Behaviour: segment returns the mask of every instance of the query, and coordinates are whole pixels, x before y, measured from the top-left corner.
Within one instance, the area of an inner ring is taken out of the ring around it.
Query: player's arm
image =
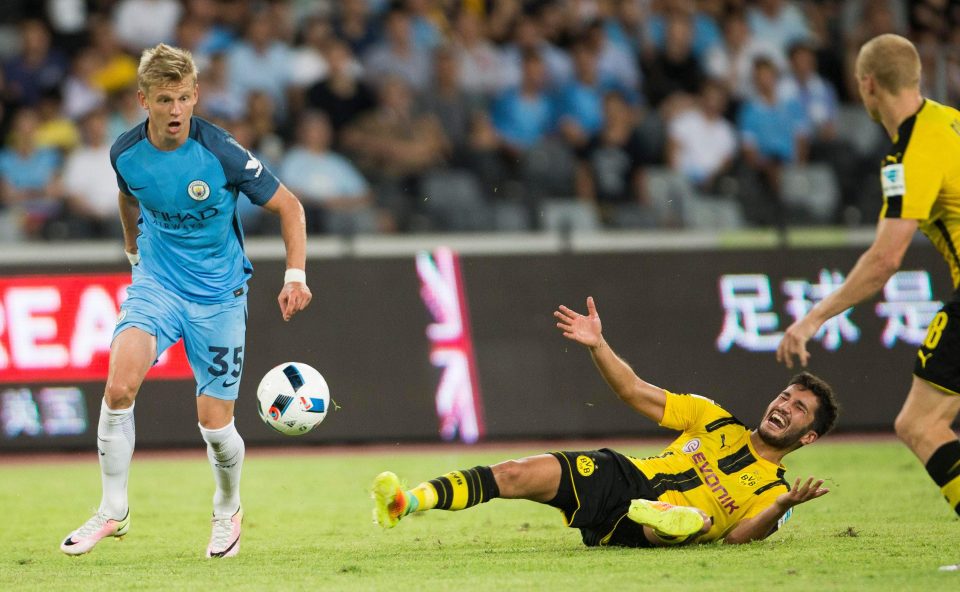
[[[791,489],[787,492],[778,496],[774,503],[753,517],[743,520],[723,538],[724,542],[730,544],[740,544],[762,539],[770,535],[779,521],[786,513],[792,507],[826,494],[830,489],[822,488],[823,480],[814,481],[811,476],[803,485],[798,477]]]
[[[137,243],[138,227],[138,220],[141,214],[139,202],[136,198],[121,191],[118,194],[119,212],[124,238],[124,248],[129,260],[132,265],[139,263],[139,256]]]
[[[918,221],[914,219],[884,218],[879,222],[874,242],[857,262],[842,285],[816,305],[802,318],[791,325],[786,331],[777,351],[777,360],[792,368],[794,355],[798,358],[802,366],[806,366],[809,358],[805,344],[827,320],[877,293],[899,268],[904,255],[918,227]]]
[[[603,337],[601,323],[593,298],[588,296],[587,303],[588,316],[581,315],[565,306],[561,305],[554,315],[558,320],[557,325],[565,337],[588,347],[593,360],[604,379],[620,399],[640,413],[660,424],[663,418],[666,401],[665,391],[640,379],[630,366],[613,351]]]
[[[287,270],[284,280],[284,285],[278,300],[284,320],[288,321],[298,312],[306,308],[313,296],[306,284],[305,273],[306,251],[306,228],[304,211],[300,201],[281,183],[271,198],[264,204],[264,208],[280,217],[282,238],[285,245]]]

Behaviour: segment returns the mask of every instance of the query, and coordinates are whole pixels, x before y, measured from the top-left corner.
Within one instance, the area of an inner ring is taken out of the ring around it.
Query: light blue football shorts
[[[126,328],[137,327],[157,338],[157,357],[182,338],[184,342],[187,357],[197,383],[196,396],[205,395],[224,400],[238,399],[240,381],[243,367],[245,334],[247,315],[247,298],[245,293],[225,302],[208,304],[190,302],[164,287],[150,276],[134,273],[134,280],[127,292],[127,298],[121,306],[120,319],[114,330],[113,340]]]

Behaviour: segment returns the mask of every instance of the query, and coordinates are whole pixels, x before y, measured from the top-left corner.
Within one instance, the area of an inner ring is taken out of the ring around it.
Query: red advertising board
[[[0,278],[0,383],[101,381],[107,377],[110,345],[120,306],[130,283],[130,274],[114,274],[13,276]],[[193,378],[183,346],[181,341],[164,354],[148,374],[147,379],[176,379]]]

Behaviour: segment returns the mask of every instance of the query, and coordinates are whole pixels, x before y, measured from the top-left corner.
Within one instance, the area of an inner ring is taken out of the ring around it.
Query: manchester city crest
[[[210,195],[210,189],[208,184],[201,180],[194,180],[188,186],[188,193],[191,198],[197,201],[202,201],[207,199]]]

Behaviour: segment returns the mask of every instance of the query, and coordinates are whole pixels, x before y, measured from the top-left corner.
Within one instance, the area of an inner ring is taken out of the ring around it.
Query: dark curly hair
[[[792,378],[788,385],[798,385],[814,393],[818,400],[818,404],[811,428],[820,436],[825,435],[835,427],[839,413],[839,407],[832,388],[826,381],[808,372],[804,371]]]

